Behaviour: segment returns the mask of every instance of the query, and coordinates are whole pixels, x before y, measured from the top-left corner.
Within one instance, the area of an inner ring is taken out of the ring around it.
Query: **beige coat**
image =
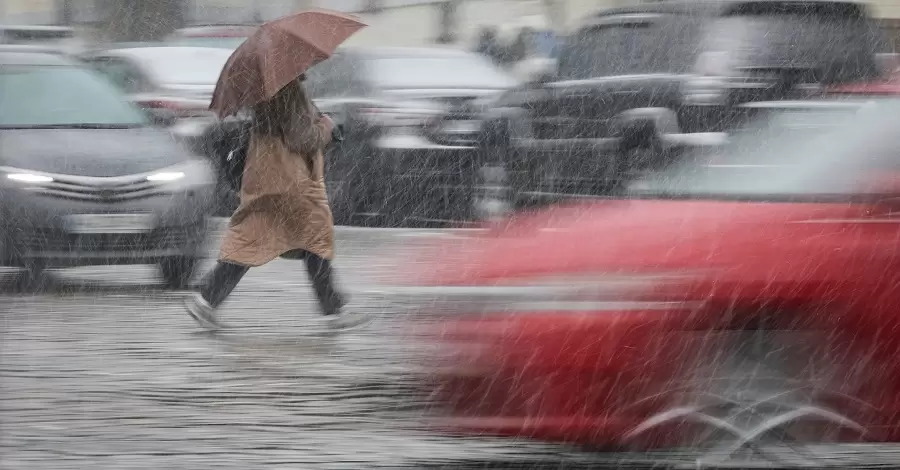
[[[240,196],[240,206],[233,215],[219,255],[219,260],[249,266],[260,266],[293,250],[305,250],[327,259],[332,259],[334,247],[333,219],[327,198],[324,180],[324,153],[320,149],[307,157],[290,152],[280,139],[266,136],[253,135],[249,146]],[[322,149],[330,139],[330,125],[320,121],[315,127],[313,148]]]

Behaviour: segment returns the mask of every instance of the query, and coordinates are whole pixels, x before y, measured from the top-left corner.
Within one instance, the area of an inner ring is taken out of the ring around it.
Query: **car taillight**
[[[138,100],[137,104],[143,108],[153,111],[162,111],[170,113],[177,117],[205,117],[212,116],[211,112],[208,108],[208,103],[198,100],[160,99],[146,99],[144,100]]]

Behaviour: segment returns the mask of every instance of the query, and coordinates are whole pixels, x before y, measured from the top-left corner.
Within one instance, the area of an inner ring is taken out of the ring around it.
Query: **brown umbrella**
[[[320,9],[297,13],[263,24],[243,43],[236,49],[222,70],[209,108],[223,118],[236,113],[242,109],[272,98],[281,88],[296,79],[310,67],[330,57],[341,43],[366,25],[358,17],[328,10]]]

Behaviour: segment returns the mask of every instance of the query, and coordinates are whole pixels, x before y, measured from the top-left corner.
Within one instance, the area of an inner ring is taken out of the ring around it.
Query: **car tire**
[[[643,140],[623,143],[616,152],[608,170],[607,180],[614,194],[623,189],[631,182],[653,169],[657,159],[662,158],[663,150],[662,144],[655,138],[650,138]]]
[[[161,260],[159,264],[160,273],[167,288],[174,289],[182,289],[189,286],[195,272],[198,263],[198,259],[193,257],[172,257]]]
[[[827,344],[826,340],[815,333],[790,332],[757,330],[721,334],[719,342],[729,345],[708,355],[709,363],[683,375],[684,381],[670,383],[673,400],[666,409],[650,417],[623,435],[624,441],[628,442],[653,429],[675,424],[692,424],[677,435],[669,434],[678,450],[669,455],[674,461],[683,457],[702,468],[748,468],[739,464],[766,462],[770,466],[786,462],[802,463],[802,468],[819,461],[811,450],[817,445],[836,441],[822,439],[823,434],[832,434],[839,430],[854,438],[843,443],[855,444],[863,442],[868,432],[863,426],[833,407],[837,400],[870,413],[876,409],[839,389],[855,383],[864,387],[866,380],[863,372],[837,368],[828,354],[790,356],[792,351],[803,350],[807,344]],[[771,341],[780,335],[786,339]]]
[[[20,291],[30,292],[39,291],[45,289],[48,284],[48,278],[46,274],[46,267],[43,263],[37,262],[27,262],[21,269],[18,279],[18,287]]]

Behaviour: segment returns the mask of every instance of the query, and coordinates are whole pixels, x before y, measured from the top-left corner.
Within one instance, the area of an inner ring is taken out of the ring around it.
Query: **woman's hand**
[[[334,122],[328,115],[324,114],[320,114],[318,124],[321,125],[323,129],[326,136],[330,137],[332,135],[332,131],[334,127]]]

